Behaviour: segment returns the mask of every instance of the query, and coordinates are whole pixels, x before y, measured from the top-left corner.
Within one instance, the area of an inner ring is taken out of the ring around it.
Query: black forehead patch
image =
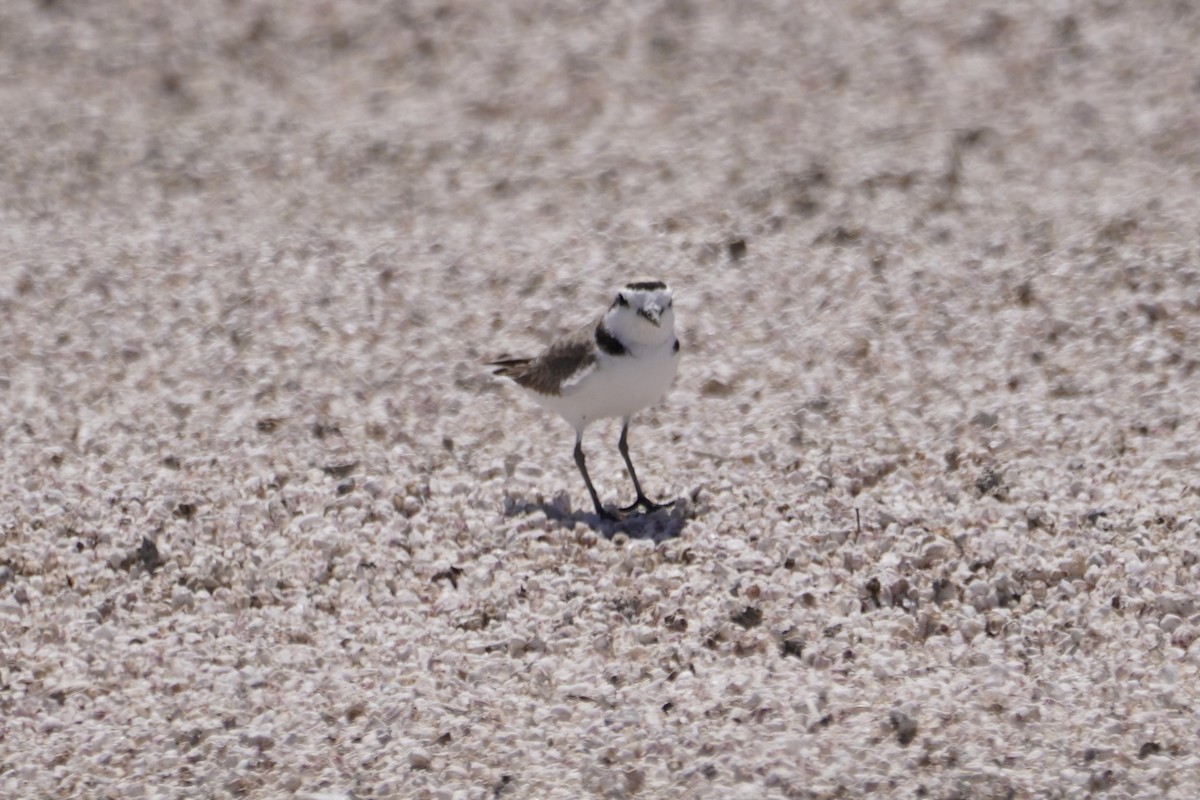
[[[634,291],[649,291],[664,290],[667,288],[666,284],[660,281],[643,281],[626,284],[625,288]]]

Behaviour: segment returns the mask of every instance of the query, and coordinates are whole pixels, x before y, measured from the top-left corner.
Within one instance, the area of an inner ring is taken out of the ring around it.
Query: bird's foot
[[[650,500],[643,495],[639,495],[635,502],[628,506],[619,509],[624,514],[628,514],[635,511],[639,508],[644,509],[645,513],[652,513],[658,510],[672,506],[677,502],[675,500],[659,503]]]
[[[603,522],[619,522],[622,518],[620,515],[600,506],[596,506],[596,514]]]

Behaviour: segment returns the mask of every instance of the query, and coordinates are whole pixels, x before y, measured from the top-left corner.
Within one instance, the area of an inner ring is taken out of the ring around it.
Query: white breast
[[[585,378],[559,396],[538,398],[542,404],[560,414],[578,430],[591,421],[596,419],[628,416],[659,401],[666,393],[674,379],[679,359],[673,337],[664,344],[651,348],[634,348],[627,355],[615,356],[601,354],[598,364]]]

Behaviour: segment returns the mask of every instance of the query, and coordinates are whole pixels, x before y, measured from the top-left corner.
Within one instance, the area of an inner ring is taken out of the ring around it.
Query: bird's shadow
[[[654,511],[627,514],[615,520],[604,519],[596,513],[579,510],[571,510],[558,503],[543,501],[528,501],[518,497],[509,497],[505,503],[505,516],[514,517],[540,511],[549,519],[565,529],[574,529],[580,522],[610,540],[619,533],[623,533],[631,539],[660,542],[678,538],[694,514],[694,507],[686,497],[678,499],[673,505],[660,508]]]

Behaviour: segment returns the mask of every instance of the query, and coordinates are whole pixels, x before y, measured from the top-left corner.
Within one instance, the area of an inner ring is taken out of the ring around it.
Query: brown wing
[[[572,377],[593,366],[596,361],[594,353],[594,324],[556,340],[540,355],[533,359],[510,359],[492,362],[488,365],[497,367],[494,374],[510,378],[523,387],[541,394],[555,396],[560,394]]]

